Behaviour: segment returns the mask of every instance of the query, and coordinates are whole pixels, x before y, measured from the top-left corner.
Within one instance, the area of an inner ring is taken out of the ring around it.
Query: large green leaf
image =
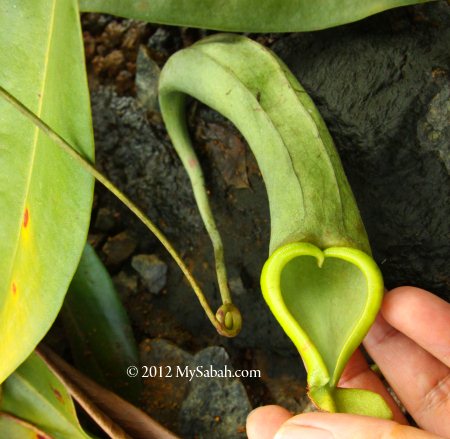
[[[142,387],[140,377],[130,378],[125,373],[128,366],[133,365],[139,365],[139,355],[128,317],[115,289],[109,274],[92,247],[87,244],[63,305],[61,314],[72,351],[78,369],[102,385],[113,390],[132,401],[137,401]]]
[[[30,353],[52,324],[59,310],[84,246],[89,221],[93,189],[93,178],[69,157],[52,143],[46,135],[6,102],[0,101],[0,108],[0,383],[4,380]],[[75,146],[85,156],[93,158],[93,137],[78,8],[75,0],[23,0],[19,2],[4,0],[1,5],[0,22],[0,84]]]
[[[3,384],[3,393],[0,410],[35,425],[56,439],[87,439],[91,437],[83,431],[79,424],[72,399],[65,387],[61,382],[50,370],[44,361],[37,354],[33,353]],[[0,430],[0,437],[8,437],[4,431]]]
[[[310,0],[157,0],[79,0],[81,11],[101,12],[156,23],[230,31],[245,32],[293,32],[323,29],[359,20],[373,14],[392,8],[430,1],[431,0],[322,0],[318,2]]]

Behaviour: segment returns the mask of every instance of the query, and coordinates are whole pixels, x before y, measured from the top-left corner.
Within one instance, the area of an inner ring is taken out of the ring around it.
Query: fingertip
[[[393,289],[387,292],[383,301],[382,311],[386,309],[390,309],[393,306],[397,306],[405,301],[405,299],[411,300],[412,299],[421,299],[429,297],[436,297],[430,292],[426,290],[417,287],[411,286],[402,286]]]
[[[423,289],[411,286],[402,286],[391,290],[386,295],[381,309],[381,313],[386,320],[391,324],[397,325],[402,323],[404,319],[411,320],[411,316],[433,314],[436,308],[442,307],[444,308],[448,307],[447,302],[430,292]]]
[[[285,422],[293,416],[291,412],[279,406],[273,405],[259,407],[250,412],[247,418],[246,431],[249,439],[273,439],[276,433]]]

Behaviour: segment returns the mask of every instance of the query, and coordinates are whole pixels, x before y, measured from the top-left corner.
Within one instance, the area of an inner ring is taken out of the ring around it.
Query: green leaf
[[[43,360],[37,354],[33,353],[3,384],[3,396],[0,406],[1,410],[35,425],[56,439],[87,439],[91,437],[83,431],[78,421],[72,399],[63,384],[49,369]]]
[[[260,168],[268,194],[271,219],[270,257],[263,268],[261,283],[264,296],[276,318],[297,347],[306,365],[311,396],[320,408],[331,411],[357,408],[356,404],[335,402],[336,387],[345,365],[373,322],[381,303],[383,284],[381,274],[371,257],[369,243],[352,193],[330,135],[319,113],[305,91],[283,63],[269,50],[249,39],[234,35],[215,35],[173,55],[163,68],[160,79],[160,107],[170,137],[190,177],[196,201],[214,247],[219,285],[226,284],[222,242],[210,209],[201,168],[190,140],[184,113],[186,96],[191,95],[230,119],[248,141]],[[374,394],[374,405],[381,399]]]
[[[151,0],[78,0],[82,11],[106,13],[153,23],[158,23],[181,26],[205,28],[225,31],[248,32],[294,32],[318,30],[356,21],[385,10],[402,6],[426,2],[431,0],[322,0],[319,6],[315,1],[300,0]]]
[[[0,103],[0,222],[0,383],[4,380],[31,352],[50,327],[60,308],[84,246],[89,222],[93,191],[93,178],[61,150],[43,133],[26,118],[2,99]],[[0,85],[7,89],[78,149],[83,155],[92,159],[94,148],[88,92],[78,8],[75,0],[24,0],[20,2],[2,1],[0,18]]]
[[[13,439],[52,439],[51,437],[31,424],[28,423],[20,419],[10,415],[6,413],[0,413],[0,437],[4,438]]]
[[[71,345],[72,353],[78,369],[102,385],[113,390],[130,400],[137,401],[142,387],[140,378],[129,378],[126,374],[127,367],[131,365],[139,365],[139,355],[128,317],[115,289],[109,274],[92,247],[87,244],[85,248],[77,270],[70,286],[61,313],[67,336]]]

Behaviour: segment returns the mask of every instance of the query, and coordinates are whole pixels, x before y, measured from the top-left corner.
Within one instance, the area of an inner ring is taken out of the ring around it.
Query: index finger
[[[440,338],[448,335],[436,333],[433,327],[435,321],[440,331],[445,326],[447,309],[438,307],[429,308],[430,293],[419,292],[421,299],[413,305],[409,304],[409,294],[413,289],[405,289],[402,298],[391,301],[389,292],[385,300],[388,304],[388,310],[382,305],[382,311],[376,320],[365,339],[364,344],[367,350],[383,372],[385,377],[407,409],[421,427],[429,431],[443,436],[450,435],[450,427],[448,420],[450,409],[450,369],[442,362],[427,350],[433,350],[442,354]],[[414,340],[384,319],[384,314],[393,323],[398,325],[409,334],[417,336],[428,349],[421,346]],[[426,340],[429,333],[430,341]],[[420,310],[416,307],[420,303]]]
[[[386,295],[382,307],[382,314],[385,320],[391,325],[414,341],[420,346],[446,365],[450,368],[450,304],[436,296],[422,289],[411,287],[401,287],[393,290]]]

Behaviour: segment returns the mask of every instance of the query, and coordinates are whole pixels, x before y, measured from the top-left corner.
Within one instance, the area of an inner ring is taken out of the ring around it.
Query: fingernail
[[[287,424],[280,429],[275,436],[274,439],[333,439],[333,436],[329,431],[313,427],[295,425],[291,425]]]

